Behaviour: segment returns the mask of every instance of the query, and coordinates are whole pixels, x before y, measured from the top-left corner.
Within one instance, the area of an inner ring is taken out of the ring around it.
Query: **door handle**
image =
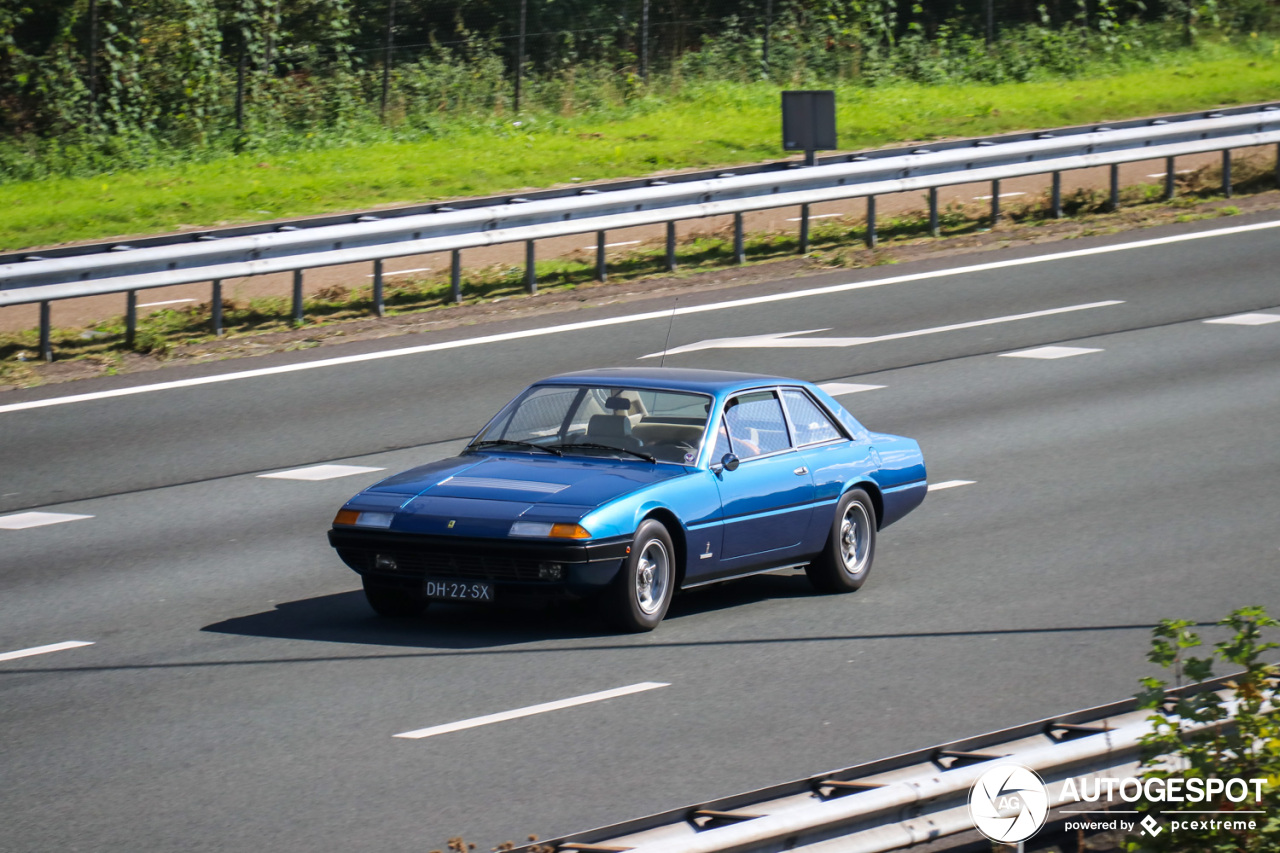
[[[793,473],[796,475],[801,476],[809,473],[807,467],[803,466],[794,469]]]

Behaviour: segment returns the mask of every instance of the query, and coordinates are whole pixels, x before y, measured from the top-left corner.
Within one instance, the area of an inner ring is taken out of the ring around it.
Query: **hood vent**
[[[555,494],[568,488],[567,484],[550,483],[544,482],[494,478],[459,476],[452,476],[442,481],[437,485],[449,484],[453,486],[532,492],[542,494]]]

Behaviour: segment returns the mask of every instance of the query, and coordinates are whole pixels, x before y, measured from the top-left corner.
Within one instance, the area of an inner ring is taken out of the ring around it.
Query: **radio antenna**
[[[664,366],[665,358],[672,331],[676,309],[678,305],[678,297],[675,297],[669,320],[669,326],[660,362],[660,367]]]

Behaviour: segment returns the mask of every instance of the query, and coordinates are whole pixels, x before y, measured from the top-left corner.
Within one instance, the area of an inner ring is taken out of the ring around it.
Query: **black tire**
[[[363,585],[366,598],[372,609],[380,616],[390,618],[410,618],[420,615],[427,607],[428,601],[420,592],[400,586],[378,581],[368,576],[362,576]]]
[[[677,574],[675,559],[676,553],[669,533],[663,524],[653,519],[646,519],[639,527],[633,540],[630,553],[617,577],[606,594],[606,616],[614,627],[623,632],[638,633],[653,630],[664,618],[674,592]]]
[[[876,517],[874,507],[867,493],[861,489],[850,489],[837,503],[828,539],[822,554],[806,567],[806,573],[814,586],[822,593],[845,593],[857,590],[865,583],[873,562],[876,539]]]

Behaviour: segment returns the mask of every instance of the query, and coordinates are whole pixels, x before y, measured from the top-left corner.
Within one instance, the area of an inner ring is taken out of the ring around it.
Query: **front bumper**
[[[514,598],[565,599],[582,598],[598,593],[613,581],[627,556],[631,542],[630,537],[599,540],[581,544],[558,541],[480,539],[334,527],[329,532],[329,542],[352,570],[404,588],[419,587],[426,578],[481,580],[493,583],[501,599]],[[545,578],[546,569],[555,563],[563,567],[561,579]],[[387,568],[393,562],[395,570]]]

